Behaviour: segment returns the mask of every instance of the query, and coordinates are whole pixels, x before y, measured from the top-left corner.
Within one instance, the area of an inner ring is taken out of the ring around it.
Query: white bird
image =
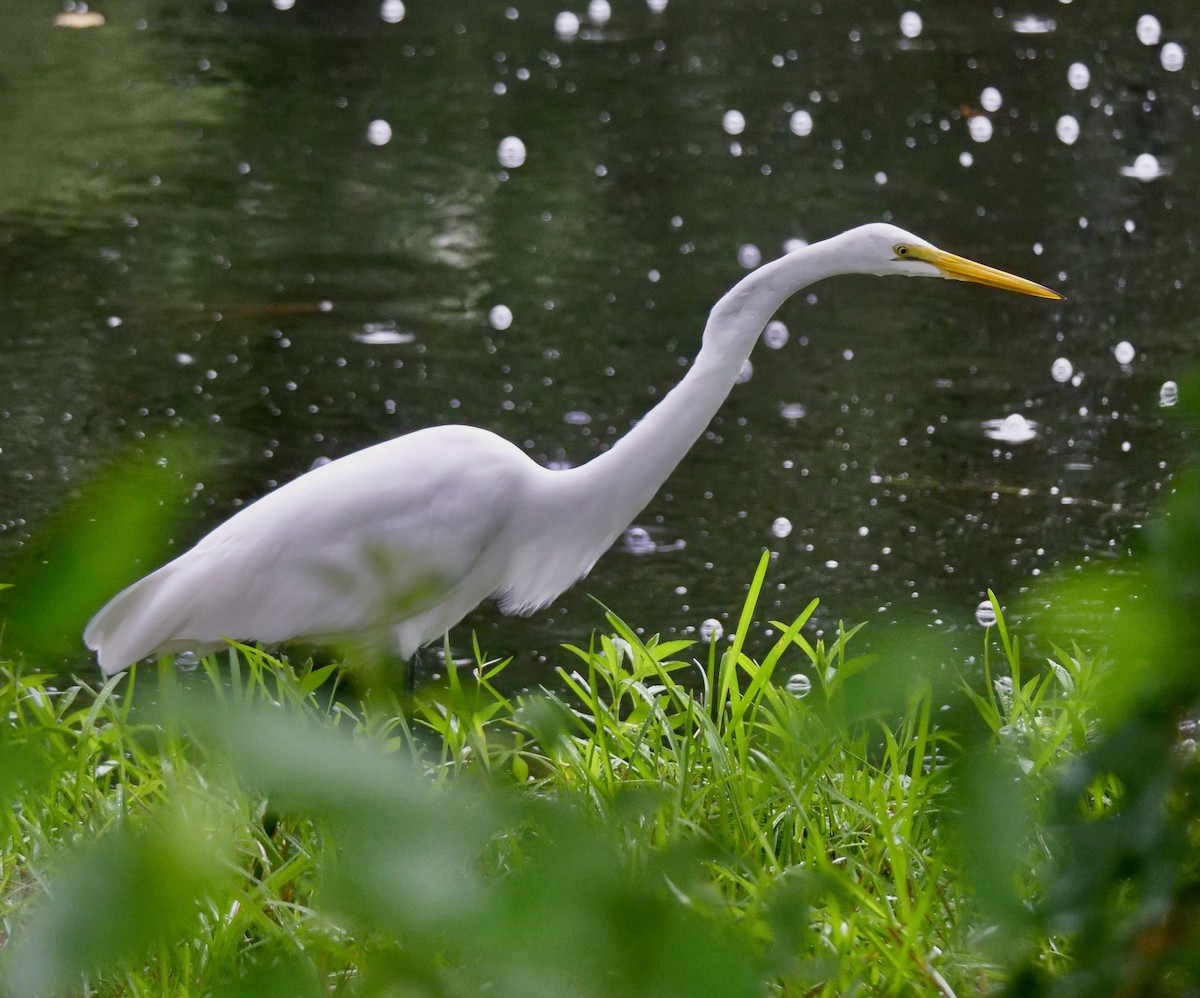
[[[951,278],[1055,300],[1061,296],[1045,287],[950,254],[891,224],[868,224],[792,252],[745,276],[712,308],[695,361],[681,382],[614,446],[576,469],[543,469],[515,446],[489,431],[463,425],[422,429],[353,453],[316,468],[253,503],[205,536],[194,548],[119,593],[89,621],[83,638],[108,674],[144,658],[188,649],[206,653],[233,639],[274,645],[295,640],[389,645],[406,658],[442,635],[482,601],[494,597],[505,614],[528,614],[546,605],[584,575],[644,507],[695,442],[726,398],[767,321],[788,297],[817,281],[844,274]]]

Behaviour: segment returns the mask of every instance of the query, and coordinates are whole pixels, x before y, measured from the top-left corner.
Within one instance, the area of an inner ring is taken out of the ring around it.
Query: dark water
[[[645,532],[603,559],[588,579],[531,621],[503,621],[490,609],[468,618],[485,648],[535,661],[563,640],[583,641],[602,618],[589,593],[647,631],[678,632],[733,613],[762,547],[776,551],[770,613],[786,617],[820,595],[818,622],[919,620],[975,638],[975,608],[989,585],[1013,600],[1040,575],[1106,558],[1115,568],[1185,450],[1162,387],[1189,372],[1196,342],[1197,132],[1200,127],[1200,15],[1191,0],[1155,4],[1162,37],[1144,45],[1126,3],[918,4],[919,34],[894,3],[671,2],[658,14],[642,0],[612,0],[611,19],[598,26],[577,3],[578,32],[555,33],[562,2],[437,2],[376,3],[124,0],[97,29],[55,28],[45,7],[23,3],[5,11],[0,85],[0,559],[12,559],[77,484],[130,445],[153,457],[175,427],[202,431],[217,455],[185,510],[178,541],[191,541],[249,500],[327,458],[430,423],[474,422],[522,444],[540,462],[582,463],[622,432],[676,380],[697,346],[708,307],[753,261],[865,221],[889,219],[947,248],[1054,286],[1070,299],[1056,304],[956,284],[841,278],[782,309],[788,343],[755,350],[753,372],[638,523]],[[510,135],[524,143],[524,163],[505,169],[497,155]],[[1073,62],[1088,67],[1086,85],[1067,82]]]

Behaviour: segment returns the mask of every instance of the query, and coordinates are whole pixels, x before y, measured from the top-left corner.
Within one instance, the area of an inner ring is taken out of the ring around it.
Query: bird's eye
[[[893,248],[897,258],[905,258],[909,253],[909,247],[904,244],[898,244]]]

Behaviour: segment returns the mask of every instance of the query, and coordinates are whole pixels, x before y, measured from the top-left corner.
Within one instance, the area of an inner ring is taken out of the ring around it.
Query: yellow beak
[[[949,278],[977,283],[1010,291],[1043,298],[1060,300],[1063,296],[1039,284],[932,247],[911,247],[910,254],[938,268]]]

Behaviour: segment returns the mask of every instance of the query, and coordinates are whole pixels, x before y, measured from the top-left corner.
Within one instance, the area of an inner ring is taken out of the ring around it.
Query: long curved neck
[[[609,528],[609,543],[644,508],[705,429],[727,397],[765,325],[787,298],[818,280],[848,271],[840,252],[838,236],[794,252],[760,268],[743,278],[713,307],[704,331],[702,346],[687,374],[646,416],[608,450],[582,466],[562,473],[569,478],[571,501],[581,504],[575,508],[591,523],[604,522]]]

